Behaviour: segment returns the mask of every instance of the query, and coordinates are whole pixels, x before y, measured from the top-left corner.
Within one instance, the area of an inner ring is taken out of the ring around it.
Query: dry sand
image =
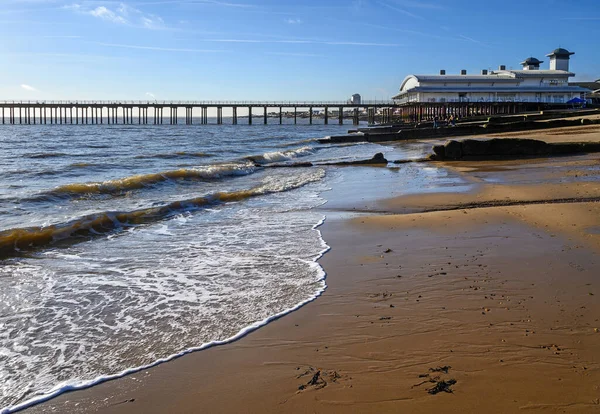
[[[68,394],[34,408],[29,412],[191,413],[466,413],[558,412],[573,413],[600,412],[600,240],[600,171],[598,157],[587,156],[518,162],[448,163],[449,169],[474,185],[468,194],[444,193],[399,197],[378,202],[378,208],[391,214],[331,214],[321,231],[332,249],[320,262],[328,273],[328,289],[320,299],[232,344],[184,356],[175,361],[82,391]],[[432,395],[427,391],[443,380],[455,380],[449,391]]]

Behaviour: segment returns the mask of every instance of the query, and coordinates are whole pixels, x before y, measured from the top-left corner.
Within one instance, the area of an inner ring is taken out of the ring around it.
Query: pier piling
[[[515,114],[527,111],[538,111],[550,108],[564,108],[565,105],[519,102],[430,102],[399,104],[392,102],[364,101],[359,105],[348,102],[193,102],[114,102],[91,101],[79,102],[56,101],[48,102],[28,102],[0,101],[2,124],[20,125],[51,125],[75,124],[96,125],[104,123],[104,108],[106,108],[106,124],[111,125],[133,125],[137,116],[137,125],[162,125],[165,107],[170,113],[168,124],[178,125],[178,107],[185,107],[185,125],[194,125],[194,110],[199,109],[200,124],[208,125],[208,108],[216,109],[216,123],[221,126],[224,122],[222,110],[231,108],[233,125],[239,124],[239,108],[248,108],[248,124],[252,125],[254,121],[253,109],[262,107],[263,124],[267,125],[269,116],[279,119],[279,125],[284,124],[283,117],[293,117],[294,124],[298,124],[298,117],[307,118],[310,125],[314,124],[315,108],[319,109],[318,118],[323,118],[324,125],[328,125],[337,108],[338,124],[344,125],[344,111],[352,117],[354,125],[358,125],[365,115],[369,124],[381,123],[388,124],[398,120],[409,122],[432,122],[435,118],[444,119],[451,115],[462,117],[504,115]],[[149,122],[149,109],[152,109],[153,121]],[[274,108],[275,113],[269,114],[269,108]],[[290,109],[284,113],[285,107]]]

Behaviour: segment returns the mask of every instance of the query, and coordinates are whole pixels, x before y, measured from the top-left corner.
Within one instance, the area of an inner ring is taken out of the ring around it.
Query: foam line
[[[310,263],[318,268],[318,278],[315,282],[321,282],[321,287],[317,292],[307,299],[288,309],[245,327],[233,336],[223,340],[207,342],[197,347],[189,348],[181,352],[157,360],[150,364],[126,369],[116,374],[99,376],[92,380],[74,384],[58,385],[46,393],[32,398],[13,406],[4,408],[0,410],[0,414],[11,414],[50,400],[66,392],[81,390],[89,388],[104,382],[116,379],[154,367],[163,363],[171,361],[187,354],[234,342],[244,337],[250,333],[267,324],[297,310],[320,297],[327,288],[326,281],[326,272],[318,262],[331,248],[325,241],[319,229],[325,222],[327,216],[324,216],[312,229],[318,233],[323,248],[316,256],[312,258]]]

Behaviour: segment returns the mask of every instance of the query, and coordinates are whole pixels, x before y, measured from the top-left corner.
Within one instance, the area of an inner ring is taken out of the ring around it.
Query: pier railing
[[[2,100],[0,105],[74,105],[78,106],[85,105],[95,106],[102,105],[108,105],[113,106],[118,105],[168,106],[186,106],[190,107],[211,106],[230,106],[277,107],[309,107],[340,106],[344,107],[353,106],[363,107],[370,106],[393,106],[397,104],[391,100],[364,100],[359,103],[354,103],[346,101],[239,101],[223,101],[201,100],[197,101],[183,100],[76,100]]]
[[[345,101],[244,101],[128,100],[110,100],[102,101],[80,100],[8,100],[0,101],[0,123],[13,125],[18,124],[115,124],[162,125],[167,115],[167,124],[176,125],[180,120],[179,114],[181,109],[185,109],[185,124],[209,124],[209,110],[216,113],[217,124],[224,124],[224,109],[231,112],[231,124],[237,124],[239,118],[247,118],[248,125],[261,119],[265,125],[272,116],[279,117],[279,124],[283,124],[283,118],[293,118],[294,125],[301,118],[308,118],[308,123],[313,124],[313,118],[322,118],[325,125],[336,119],[340,125],[344,123],[344,118],[351,118],[354,125],[358,125],[362,118],[371,123],[391,123],[397,120],[416,122],[444,119],[451,115],[462,118],[477,115],[514,114],[537,108],[538,111],[544,104],[537,103],[501,102],[476,102],[414,103],[402,104],[387,100],[372,100],[356,103]],[[269,112],[268,108],[278,108],[274,111]]]

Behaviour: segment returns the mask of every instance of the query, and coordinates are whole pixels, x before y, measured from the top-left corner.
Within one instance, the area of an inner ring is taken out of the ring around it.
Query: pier
[[[298,124],[298,117],[307,118],[310,125],[317,116],[323,119],[324,124],[337,121],[341,126],[346,118],[351,118],[354,125],[358,125],[361,119],[365,119],[369,124],[401,122],[419,122],[445,118],[452,115],[462,118],[473,116],[505,114],[514,114],[527,111],[544,109],[548,104],[509,102],[457,102],[435,103],[406,103],[402,104],[392,101],[364,101],[359,104],[335,101],[295,102],[225,101],[27,101],[0,101],[1,123],[5,125],[118,125],[177,125],[182,120],[187,126],[196,123],[203,125],[209,124],[208,110],[213,109],[216,114],[216,124],[220,125],[224,124],[223,109],[229,109],[232,114],[231,123],[237,126],[241,110],[247,113],[248,124],[259,123],[268,124],[268,119],[273,117],[278,124],[283,124],[284,114]],[[269,107],[276,109],[274,116],[268,112]],[[180,118],[179,114],[185,114],[184,118]],[[195,112],[201,116],[194,116]]]

